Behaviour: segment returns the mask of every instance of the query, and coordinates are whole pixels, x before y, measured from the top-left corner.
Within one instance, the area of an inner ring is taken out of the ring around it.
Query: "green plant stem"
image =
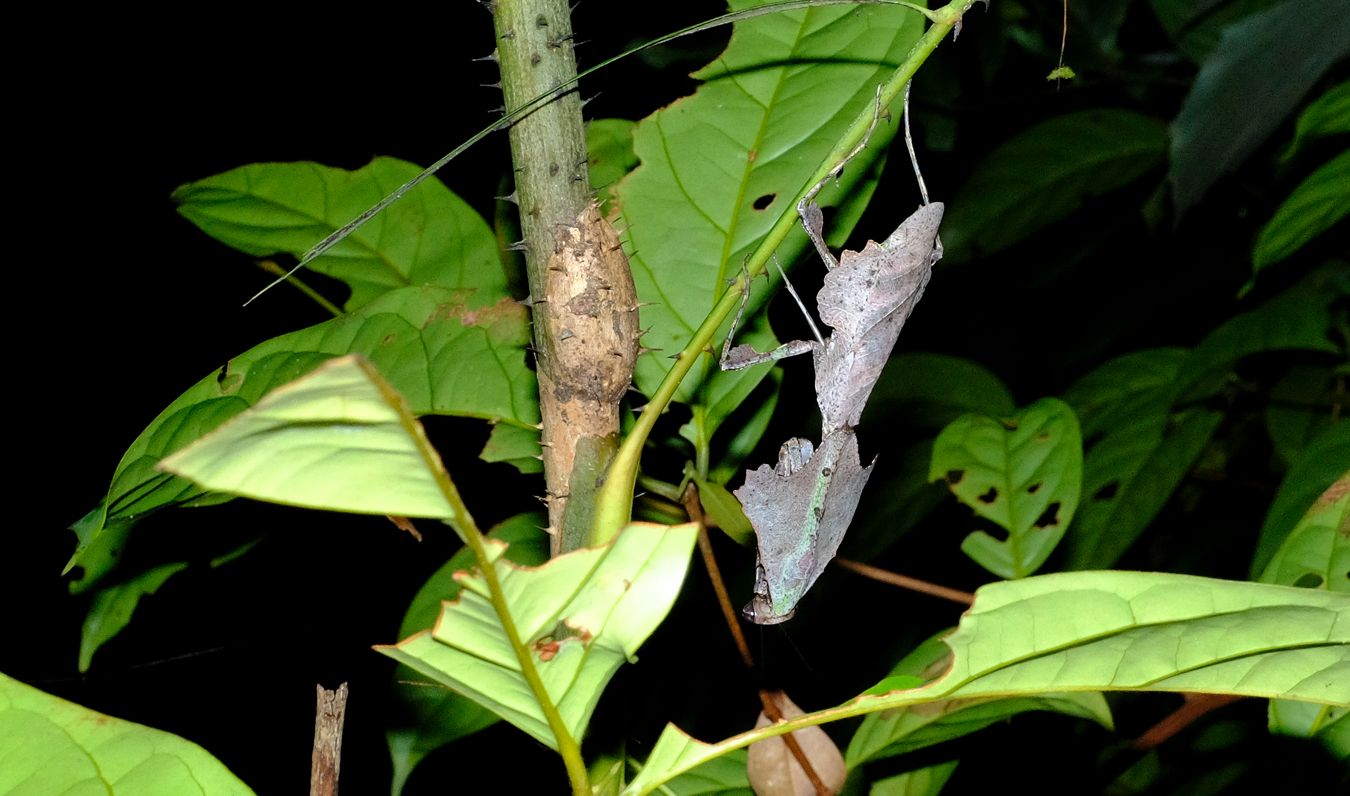
[[[685,28],[641,44],[578,73],[554,87],[509,110],[500,120],[482,129],[448,153],[355,218],[311,247],[294,267],[250,298],[246,305],[318,258],[468,149],[495,131],[508,128],[515,122],[573,89],[581,79],[632,55],[683,37],[755,17],[820,6],[841,5],[891,5],[909,8],[936,22],[949,18],[959,20],[961,11],[948,12],[962,3],[954,3],[935,12],[904,0],[786,0],[726,14]]]
[[[590,796],[591,790],[587,769],[578,742],[570,733],[557,707],[552,700],[533,662],[531,651],[521,639],[508,606],[494,563],[488,552],[485,540],[457,489],[419,425],[407,413],[400,413],[407,418],[407,431],[418,442],[441,491],[454,513],[447,521],[473,553],[488,589],[489,599],[520,666],[522,675],[539,705],[556,740],[558,751],[565,765],[574,796]]]
[[[341,309],[297,277],[292,277],[290,281],[294,287],[327,311],[336,317],[344,314]],[[269,274],[276,276],[285,276],[285,271],[275,262],[267,259],[256,262],[260,269]]]
[[[683,349],[616,453],[598,497],[590,541],[591,546],[606,544],[629,521],[633,494],[641,454],[658,418],[665,410],[698,357],[708,350],[718,329],[739,303],[743,282],[761,274],[774,251],[797,225],[796,203],[805,193],[805,187],[792,202],[785,204],[785,211],[749,258],[741,275],[725,292]],[[917,70],[958,22],[969,4],[969,0],[957,0],[926,15],[933,23],[882,87],[879,102],[889,108],[900,95]],[[805,185],[814,185],[825,178],[847,154],[862,141],[874,119],[875,107],[868,103]]]

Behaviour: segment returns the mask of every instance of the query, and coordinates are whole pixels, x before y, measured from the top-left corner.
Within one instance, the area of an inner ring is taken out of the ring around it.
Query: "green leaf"
[[[499,720],[494,714],[462,696],[442,686],[429,686],[417,682],[418,676],[414,670],[401,665],[395,671],[393,683],[394,713],[387,725],[386,736],[394,768],[392,793],[399,794],[415,766],[429,753],[442,746],[492,725]],[[400,626],[399,637],[404,638],[435,623],[444,601],[455,599],[462,588],[455,574],[472,569],[474,562],[472,551],[463,548],[427,579],[412,600]],[[489,536],[507,545],[504,555],[510,561],[525,566],[537,566],[548,560],[549,544],[547,534],[541,529],[548,521],[542,514],[522,514],[505,521],[490,531]]]
[[[82,624],[78,668],[81,673],[88,671],[93,656],[101,646],[121,632],[130,622],[142,597],[155,593],[169,578],[189,567],[191,563],[184,561],[174,561],[140,572],[125,580],[96,589]],[[210,560],[207,565],[211,568],[220,567],[242,556],[255,546],[263,538],[259,536],[235,547]]]
[[[1260,577],[1260,581],[1311,588],[1324,588],[1337,592],[1350,593],[1350,469],[1321,495],[1285,539]]]
[[[1063,399],[1072,406],[1080,421],[1083,435],[1088,438],[1138,421],[1140,417],[1165,413],[1170,403],[1170,391],[1165,389],[1173,384],[1190,351],[1183,348],[1156,348],[1132,352],[1108,361],[1078,380],[1065,391]]]
[[[940,679],[924,687],[861,696],[845,704],[711,744],[701,743],[669,725],[655,744],[641,773],[629,785],[625,794],[645,794],[677,774],[763,738],[858,715],[957,698],[1037,696],[1052,692],[1109,690],[1203,692],[1290,699],[1343,706],[1350,705],[1350,597],[1329,592],[1172,574],[1127,572],[1073,572],[986,584],[947,642],[952,650],[952,665]]]
[[[540,433],[538,429],[496,423],[493,427],[488,440],[480,454],[482,460],[488,462],[506,462],[523,473],[531,474],[544,472],[541,458]]]
[[[1210,0],[1150,0],[1150,4],[1161,25],[1185,56],[1198,63],[1204,60],[1218,45],[1224,28],[1236,21],[1258,11],[1270,8],[1282,0],[1232,0],[1218,4]]]
[[[1287,163],[1307,144],[1319,138],[1350,132],[1350,82],[1344,82],[1330,88],[1320,97],[1306,107],[1297,120],[1294,135],[1288,147],[1281,156],[1281,161]]]
[[[753,395],[747,399],[754,408],[747,418],[735,424],[733,431],[726,441],[725,453],[709,473],[709,479],[718,483],[725,483],[743,473],[744,463],[764,436],[779,401],[783,379],[783,370],[771,367],[768,378],[757,387],[768,395],[756,403]],[[696,414],[702,413],[701,407],[694,407]]]
[[[155,592],[172,576],[188,567],[187,562],[177,562],[159,566],[143,572],[124,582],[101,590],[96,594],[82,626],[78,668],[82,674],[88,670],[94,653],[104,643],[121,631],[129,622],[141,598]]]
[[[742,546],[749,546],[754,536],[754,531],[739,502],[723,485],[702,479],[693,474],[693,480],[697,486],[701,503],[708,515],[725,534]]]
[[[172,194],[181,214],[212,237],[257,258],[284,252],[298,257],[421,171],[417,165],[390,158],[377,158],[360,170],[348,171],[308,162],[252,164],[182,186]],[[395,288],[423,285],[478,289],[475,306],[485,306],[507,296],[506,280],[491,230],[477,213],[436,179],[424,182],[308,266],[345,283],[353,290],[344,307],[350,312]]]
[[[884,452],[887,470],[872,477],[873,487],[865,492],[852,527],[843,543],[843,555],[854,560],[869,561],[874,559],[910,531],[948,498],[946,489],[928,480],[933,448],[932,440],[924,440],[897,450]]]
[[[747,774],[748,752],[742,749],[709,761],[668,781],[662,788],[663,792],[676,796],[754,796]]]
[[[1323,0],[1291,0],[1250,15],[1225,28],[1218,46],[1206,58],[1172,126],[1171,172],[1177,216],[1195,204],[1217,179],[1242,164],[1298,104],[1332,64],[1350,52],[1350,15]]]
[[[106,794],[130,796],[243,796],[254,793],[203,748],[178,736],[98,713],[50,695],[0,673],[0,792],[11,794]]]
[[[671,527],[632,523],[610,546],[574,551],[536,568],[520,568],[501,558],[502,544],[490,543],[496,569],[516,631],[532,654],[534,665],[572,736],[580,738],[608,680],[660,623],[673,603],[685,575],[697,530],[692,524]],[[525,680],[517,658],[491,604],[481,575],[461,578],[462,590],[457,601],[446,603],[435,626],[395,645],[378,647],[379,651],[449,686],[554,749],[557,742]]]
[[[872,783],[868,796],[937,796],[956,769],[959,761],[954,760],[921,768],[878,780]]]
[[[1350,151],[1346,151],[1319,167],[1292,191],[1259,234],[1253,253],[1253,268],[1255,273],[1283,260],[1326,231],[1350,213]]]
[[[670,353],[682,349],[756,245],[783,214],[796,212],[790,204],[843,131],[874,98],[877,88],[921,34],[923,17],[907,9],[878,7],[824,7],[764,16],[736,24],[728,49],[697,77],[706,81],[693,96],[676,102],[639,123],[633,142],[641,164],[618,187],[635,281],[641,300],[655,303],[642,309],[645,345]],[[700,391],[711,382],[763,379],[766,367],[726,373],[718,372],[715,357],[702,357],[676,394],[676,401],[707,404]],[[822,204],[835,205],[856,190],[873,156],[865,155],[844,172],[839,184],[822,191]],[[635,383],[650,396],[672,363],[661,355],[639,358]],[[807,244],[805,234],[794,234],[777,254],[784,263],[795,259]],[[896,126],[879,125],[870,152],[883,152]],[[762,303],[765,292],[761,282],[752,295],[752,311]],[[733,10],[760,3],[736,0]],[[872,231],[873,237],[889,234],[887,229]]]
[[[1350,760],[1350,709],[1284,700],[1272,700],[1268,712],[1270,732],[1275,734],[1314,739],[1325,747],[1332,755],[1343,761]]]
[[[903,754],[972,733],[1023,712],[1045,710],[1095,720],[1109,729],[1112,725],[1110,710],[1100,692],[1086,692],[1003,699],[980,699],[943,701],[867,715],[850,741],[845,757],[849,770],[870,761]],[[889,676],[910,675],[928,681],[945,671],[952,652],[942,641],[945,632],[926,641],[904,658],[892,670]]]
[[[1285,463],[1290,464],[1297,460],[1308,445],[1335,422],[1332,408],[1335,403],[1337,376],[1330,367],[1319,367],[1296,364],[1272,387],[1264,411],[1265,427],[1275,451]]]
[[[1157,120],[1128,110],[1101,109],[1075,112],[1044,121],[1007,140],[977,164],[971,176],[951,202],[943,227],[943,241],[953,259],[966,260],[1004,249],[1077,210],[1086,198],[1100,196],[1130,183],[1163,164],[1167,143],[1167,128]]]
[[[1350,468],[1350,421],[1341,420],[1329,428],[1308,445],[1299,458],[1291,465],[1273,499],[1262,526],[1250,571],[1253,577],[1266,571],[1272,560],[1317,498]]]
[[[71,563],[87,567],[79,587],[86,588],[107,568],[108,554],[93,546],[105,528],[116,528],[119,534],[129,530],[126,521],[165,506],[219,502],[228,498],[207,494],[202,488],[157,470],[160,460],[199,438],[257,402],[262,395],[309,372],[330,358],[350,353],[363,353],[407,400],[414,413],[478,417],[520,427],[534,427],[539,421],[535,378],[525,361],[524,347],[529,335],[525,309],[508,298],[481,308],[477,293],[433,288],[408,288],[388,293],[351,314],[267,341],[230,360],[226,370],[208,375],[164,409],[128,448],[115,472],[103,512],[82,519],[76,531],[81,543]]]
[[[401,396],[358,354],[329,361],[312,373],[270,392],[251,408],[159,464],[163,470],[192,480],[208,490],[303,507],[373,514],[460,520],[443,490],[444,468]]]
[[[984,531],[974,531],[963,541],[962,550],[988,570],[1004,578],[1020,578],[1031,574],[1047,559],[1072,519],[1078,503],[1083,471],[1082,444],[1077,419],[1069,406],[1056,398],[1041,399],[1004,421],[980,415],[964,415],[945,427],[935,440],[929,480],[945,479],[950,490],[961,502],[1009,532],[1002,542]]]
[[[869,420],[880,425],[884,413],[889,424],[902,410],[905,424],[923,428],[940,429],[963,413],[972,412],[994,416],[1009,415],[1016,411],[1016,404],[1008,387],[994,374],[976,362],[956,356],[928,353],[909,353],[892,356],[886,365],[864,412],[862,423],[867,428]]]
[[[1084,462],[1083,491],[1085,499],[1065,546],[1068,552],[1067,567],[1075,570],[1111,567],[1139,537],[1165,505],[1196,461],[1223,419],[1223,413],[1199,406],[1171,415],[1165,408],[1155,414],[1144,414],[1112,429],[1087,452]]]
[[[724,422],[741,407],[751,402],[764,377],[774,370],[772,363],[764,363],[745,369],[758,371],[757,375],[737,379],[713,377],[707,384],[702,392],[698,403],[691,407],[692,416],[690,421],[681,426],[678,433],[692,444],[702,456],[711,446],[713,437]],[[759,315],[737,331],[737,342],[751,345],[761,352],[775,347],[777,342],[765,316]],[[737,429],[735,447],[751,451],[759,438],[747,439],[758,429],[760,437],[770,418],[757,411],[753,417],[759,423]],[[780,379],[761,401],[765,403],[776,403]]]
[[[638,160],[633,148],[633,133],[636,123],[625,119],[594,119],[586,124],[587,147],[589,154],[589,177],[591,185],[597,190],[602,203],[602,214],[608,214],[614,189],[622,178],[637,166]]]
[[[1174,392],[1177,401],[1191,402],[1212,396],[1222,388],[1229,372],[1240,359],[1254,354],[1275,351],[1308,351],[1338,354],[1340,349],[1328,338],[1333,323],[1332,306],[1339,297],[1350,295],[1350,278],[1341,264],[1333,264],[1313,272],[1296,284],[1253,310],[1236,315],[1209,333],[1193,351],[1189,359],[1179,367]]]

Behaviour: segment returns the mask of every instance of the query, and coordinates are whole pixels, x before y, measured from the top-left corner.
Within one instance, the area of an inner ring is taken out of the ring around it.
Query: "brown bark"
[[[333,692],[316,685],[317,698],[315,726],[311,766],[311,796],[336,796],[338,790],[343,726],[349,686],[344,682]]]
[[[614,230],[593,205],[587,170],[587,155],[580,100],[573,89],[512,125],[510,136],[534,324],[534,341],[541,396],[543,458],[554,555],[587,543],[592,510],[590,495],[602,478],[616,444],[619,427],[618,403],[629,383],[637,350],[638,331],[635,293],[627,261]],[[508,109],[518,107],[570,80],[576,74],[568,0],[499,0],[493,7],[503,91]]]

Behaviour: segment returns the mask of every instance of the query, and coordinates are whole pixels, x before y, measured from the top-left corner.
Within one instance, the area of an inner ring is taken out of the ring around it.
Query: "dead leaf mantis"
[[[882,112],[878,96],[877,112],[864,140],[800,199],[797,208],[802,224],[829,270],[817,298],[821,319],[833,332],[824,339],[784,273],[785,285],[806,316],[816,339],[791,341],[763,354],[746,345],[730,346],[748,296],[748,283],[744,283],[741,305],[723,347],[720,366],[729,371],[810,352],[814,363],[816,398],[822,414],[822,441],[818,448],[802,438],[791,438],[781,447],[777,464],[747,472],[745,484],[735,493],[756,532],[758,551],[754,596],[742,613],[758,624],[776,624],[793,617],[796,606],[835,555],[854,513],[873,465],[861,466],[854,429],[902,328],[920,298],[942,250],[937,235],[944,208],[941,203],[925,203],[880,244],[870,240],[860,252],[844,251],[836,261],[823,239],[823,214],[813,198],[865,147]],[[908,129],[906,90],[906,140],[913,149]]]

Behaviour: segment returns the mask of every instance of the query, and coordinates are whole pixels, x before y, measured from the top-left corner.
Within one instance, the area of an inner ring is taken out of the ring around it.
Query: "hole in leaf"
[[[1026,490],[1028,494],[1034,494],[1042,487],[1042,482],[1037,482],[1028,486]]]
[[[1099,488],[1093,495],[1092,499],[1102,501],[1110,500],[1115,497],[1119,490],[1120,484],[1119,480],[1114,480]]]
[[[1005,428],[1011,431],[1016,430],[1019,425],[1018,421],[1016,419],[1006,418],[1000,421]]]
[[[997,489],[991,486],[986,492],[978,496],[978,500],[987,504],[992,504],[998,497],[998,493]]]
[[[1037,434],[1035,438],[1038,442],[1043,442],[1047,441],[1051,439],[1051,435],[1047,432],[1044,431]]]
[[[1033,524],[1034,528],[1046,528],[1055,526],[1059,524],[1058,513],[1061,506],[1061,501],[1055,501],[1049,505]]]
[[[1293,585],[1302,588],[1319,588],[1324,582],[1322,577],[1315,573],[1305,573],[1296,580]]]
[[[964,477],[964,471],[959,469],[948,470],[945,477],[947,482],[951,485],[957,485]]]
[[[760,196],[753,201],[752,206],[755,210],[760,211],[767,209],[772,203],[776,197],[776,194],[771,193]]]

